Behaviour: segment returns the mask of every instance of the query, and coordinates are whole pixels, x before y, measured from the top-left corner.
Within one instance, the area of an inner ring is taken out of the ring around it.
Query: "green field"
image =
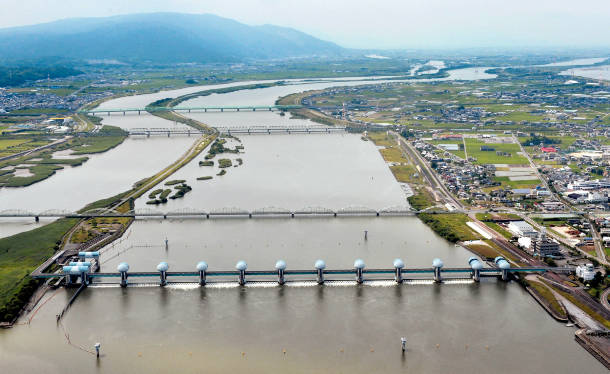
[[[434,230],[439,235],[451,242],[464,241],[480,239],[479,235],[465,224],[470,221],[469,217],[465,214],[438,214],[422,213],[418,215],[420,219]]]
[[[27,301],[35,284],[29,276],[34,269],[52,255],[58,243],[62,238],[78,220],[74,219],[62,219],[27,232],[0,239],[0,321],[11,321]]]
[[[501,164],[524,165],[530,165],[526,157],[518,154],[520,152],[520,148],[518,144],[510,143],[486,143],[483,141],[476,139],[467,138],[466,141],[467,152],[469,157],[474,157],[477,161],[474,163],[481,164]],[[481,151],[481,146],[486,146],[496,149],[493,151]],[[506,152],[511,154],[511,157],[497,155],[496,151]]]
[[[461,148],[457,151],[447,151],[463,159],[465,159],[465,153],[463,149],[463,141],[461,140],[431,140],[430,143],[438,146],[440,144],[454,144],[459,145],[457,146]]]

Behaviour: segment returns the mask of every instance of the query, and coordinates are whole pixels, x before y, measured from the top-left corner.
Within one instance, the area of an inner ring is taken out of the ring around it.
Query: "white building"
[[[595,270],[593,264],[589,263],[585,265],[580,265],[576,267],[576,276],[583,279],[583,281],[592,281],[595,275]]]
[[[538,234],[531,225],[524,221],[513,221],[509,223],[508,228],[511,232],[517,236],[522,237],[537,238]]]

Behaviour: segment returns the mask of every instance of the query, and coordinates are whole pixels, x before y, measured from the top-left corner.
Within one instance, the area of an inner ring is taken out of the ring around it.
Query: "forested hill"
[[[345,50],[335,44],[318,39],[293,29],[269,25],[257,26],[246,25],[229,19],[207,14],[151,13],[99,18],[83,18],[62,20],[38,25],[0,29],[1,62],[28,60],[53,57],[85,61],[90,60],[116,60],[120,62],[182,63],[239,62],[255,59],[270,59],[309,56],[340,56]]]

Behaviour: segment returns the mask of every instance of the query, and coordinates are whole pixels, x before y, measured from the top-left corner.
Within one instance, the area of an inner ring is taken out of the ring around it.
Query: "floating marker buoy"
[[[142,357],[142,353],[140,351],[138,354],[138,357]]]
[[[340,350],[341,353],[344,353],[344,349],[342,347]]]
[[[485,348],[487,350],[489,350],[489,346],[486,345]]]
[[[282,350],[283,354],[286,354],[286,349],[284,349]]]
[[[440,344],[436,344],[436,345],[437,350],[440,346]]]
[[[245,352],[241,352],[242,357],[245,356]]]
[[[370,352],[374,352],[374,349],[372,348],[371,347]]]

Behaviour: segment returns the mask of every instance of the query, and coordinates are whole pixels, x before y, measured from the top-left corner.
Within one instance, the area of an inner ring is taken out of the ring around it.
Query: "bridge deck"
[[[523,272],[570,272],[574,269],[565,267],[561,268],[549,267],[524,267],[520,268],[511,268],[507,271],[514,273]],[[240,271],[234,270],[227,270],[223,271],[210,271],[206,272],[206,277],[213,277],[238,276]],[[403,275],[414,274],[434,274],[434,268],[409,268],[401,270]],[[277,270],[256,270],[244,272],[246,276],[277,276]],[[116,272],[88,273],[89,278],[120,278],[122,273]],[[334,270],[324,270],[322,274],[329,275],[347,275],[356,273],[356,269],[336,269]],[[308,275],[315,276],[318,270],[285,270],[284,274],[287,276],[293,275]],[[458,274],[456,273],[469,274],[472,272],[472,268],[466,267],[464,268],[446,268],[442,269],[442,273]],[[194,271],[182,272],[170,272],[166,272],[167,277],[196,277],[200,274]],[[396,270],[392,268],[390,269],[363,269],[363,274],[394,274]],[[128,272],[128,277],[159,277],[159,271],[151,272]],[[31,275],[36,278],[51,278],[62,277],[66,275],[62,273],[40,273]],[[502,272],[497,268],[484,268],[480,270],[481,274],[498,275]]]

